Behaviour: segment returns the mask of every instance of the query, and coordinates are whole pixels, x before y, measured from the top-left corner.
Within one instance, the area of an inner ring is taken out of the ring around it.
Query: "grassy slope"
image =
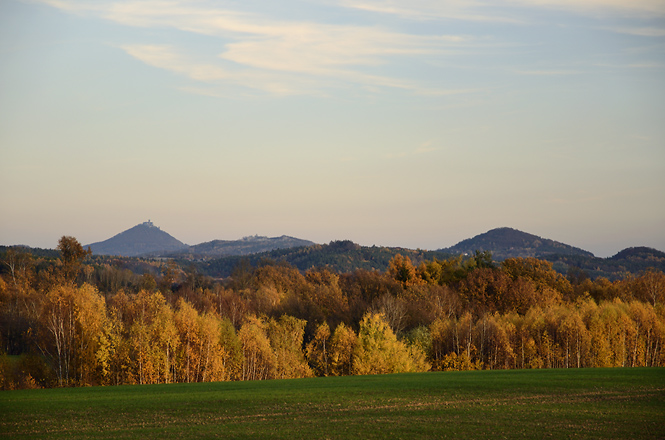
[[[347,438],[660,438],[665,438],[665,369],[617,369],[489,371],[413,374],[276,381],[83,388],[0,392],[0,437],[13,438],[314,438],[342,439]]]

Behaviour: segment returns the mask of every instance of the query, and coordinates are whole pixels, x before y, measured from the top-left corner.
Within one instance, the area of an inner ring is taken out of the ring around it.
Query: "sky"
[[[299,237],[320,243],[348,239],[361,244],[438,250],[497,227],[509,227],[579,247],[605,258],[631,246],[647,246],[665,251],[665,0],[280,0],[205,1],[191,0],[0,0],[0,244],[54,248],[62,235],[74,236],[83,244],[101,241],[148,220],[187,244],[254,235]]]

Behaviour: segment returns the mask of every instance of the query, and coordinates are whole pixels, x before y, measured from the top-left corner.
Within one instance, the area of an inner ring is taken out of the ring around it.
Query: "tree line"
[[[63,386],[107,385],[267,379],[402,372],[489,369],[665,366],[665,274],[655,268],[617,281],[586,278],[573,271],[567,278],[552,269],[552,263],[534,258],[512,258],[496,264],[487,252],[413,264],[408,256],[395,255],[386,271],[360,269],[342,274],[323,267],[302,272],[288,264],[265,261],[254,265],[242,260],[228,278],[218,281],[172,262],[143,262],[141,275],[124,267],[121,261],[93,259],[74,237],[61,237],[58,259],[43,258],[15,248],[4,253],[0,278],[0,384],[3,389]]]

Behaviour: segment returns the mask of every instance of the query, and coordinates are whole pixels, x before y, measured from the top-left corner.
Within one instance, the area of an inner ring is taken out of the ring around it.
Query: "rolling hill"
[[[543,259],[551,262],[555,270],[565,274],[572,268],[583,273],[593,279],[600,277],[604,277],[610,280],[622,279],[628,274],[636,275],[648,269],[653,268],[665,272],[665,253],[655,249],[646,247],[632,247],[622,250],[612,257],[606,258],[589,257],[582,255],[566,255],[556,254],[543,256]]]
[[[449,248],[439,250],[453,254],[473,254],[476,250],[492,252],[493,260],[502,261],[509,258],[522,257],[528,257],[543,258],[550,255],[571,255],[589,257],[595,257],[592,253],[569,245],[552,240],[543,238],[511,228],[504,227],[494,229],[469,239],[464,240]]]

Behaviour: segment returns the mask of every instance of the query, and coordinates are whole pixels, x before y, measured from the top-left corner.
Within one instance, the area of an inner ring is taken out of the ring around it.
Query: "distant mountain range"
[[[217,258],[234,255],[247,255],[270,251],[278,249],[307,246],[312,246],[314,242],[286,236],[272,238],[255,235],[232,241],[222,240],[216,240],[192,246],[187,246],[149,221],[137,225],[104,241],[90,244],[83,247],[90,247],[94,255],[109,255],[131,257],[162,257],[199,259],[210,258]]]
[[[472,254],[477,250],[491,252],[494,260],[501,261],[509,258],[522,257],[530,257],[541,258],[552,255],[579,255],[587,257],[595,257],[592,253],[575,247],[552,240],[543,238],[511,228],[501,227],[462,241],[454,246],[439,250],[453,254]]]
[[[95,255],[158,258],[171,258],[194,262],[201,272],[214,277],[227,277],[242,259],[254,266],[262,261],[281,261],[289,263],[303,271],[313,267],[328,267],[339,272],[349,272],[357,269],[378,270],[383,271],[387,269],[389,261],[398,253],[409,257],[416,265],[423,261],[435,258],[440,260],[462,254],[472,255],[477,251],[489,251],[496,262],[515,257],[533,257],[550,261],[556,270],[564,274],[572,270],[582,272],[592,278],[602,276],[612,279],[619,279],[630,273],[635,274],[652,267],[665,272],[665,253],[651,248],[639,247],[625,249],[610,258],[597,258],[591,252],[552,240],[543,238],[511,228],[497,228],[462,241],[452,247],[431,251],[359,245],[347,240],[337,241],[321,245],[310,241],[287,236],[275,237],[251,236],[236,240],[215,240],[191,246],[179,241],[149,221],[135,226],[107,240],[88,245]],[[33,249],[22,247],[36,255],[40,252],[46,257],[58,251]],[[0,257],[9,247],[0,245]]]

